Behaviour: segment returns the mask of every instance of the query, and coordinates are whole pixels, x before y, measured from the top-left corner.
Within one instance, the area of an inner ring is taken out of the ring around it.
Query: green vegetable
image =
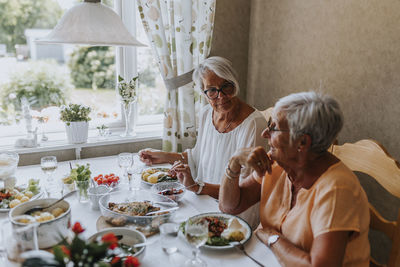
[[[25,191],[31,191],[33,194],[34,195],[38,194],[40,190],[39,183],[39,179],[29,179],[27,189],[26,187]]]
[[[70,175],[71,178],[76,181],[89,181],[91,177],[91,172],[89,168],[90,166],[89,164],[83,165],[76,164],[77,168],[72,169]]]
[[[213,246],[224,246],[229,245],[230,241],[227,239],[222,237],[218,237],[214,236],[215,237],[209,237],[206,243],[207,244]]]

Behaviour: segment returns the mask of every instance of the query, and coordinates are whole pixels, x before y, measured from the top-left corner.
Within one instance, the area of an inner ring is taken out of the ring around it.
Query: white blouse
[[[213,124],[212,117],[213,110],[211,106],[207,105],[202,110],[199,116],[199,124],[197,141],[194,148],[186,150],[188,157],[188,164],[191,170],[192,176],[197,181],[201,181],[214,184],[220,184],[225,171],[226,166],[229,160],[236,151],[241,148],[260,146],[266,147],[267,143],[267,139],[261,137],[261,133],[266,127],[267,123],[263,115],[257,110],[251,113],[243,122],[230,132],[226,133],[219,133]],[[246,220],[252,227],[259,223],[259,215],[258,204],[256,204],[244,212],[239,216]]]

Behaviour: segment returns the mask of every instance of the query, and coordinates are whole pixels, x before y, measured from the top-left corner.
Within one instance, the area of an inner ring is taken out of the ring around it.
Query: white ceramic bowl
[[[132,229],[125,228],[121,228],[115,227],[117,228],[108,228],[98,232],[88,238],[89,241],[94,241],[99,237],[111,232],[115,234],[116,236],[121,235],[122,237],[123,238],[119,240],[120,243],[131,246],[135,244],[142,243],[146,242],[146,239],[144,235],[140,232]],[[145,254],[145,249],[147,248],[144,246],[140,248],[138,248],[138,251],[132,256],[136,257],[140,260],[142,260]]]
[[[155,184],[151,187],[151,191],[157,194],[159,194],[169,198],[170,199],[174,201],[179,202],[182,198],[186,191],[185,186],[178,182],[161,182],[156,184]],[[164,195],[159,193],[161,192],[168,189],[170,190],[175,189],[180,190],[181,188],[183,192],[179,194]]]
[[[111,189],[108,187],[104,185],[99,185],[101,186],[91,187],[88,190],[88,195],[91,202],[91,206],[93,210],[99,210],[99,199],[103,196],[109,193]]]
[[[52,220],[39,223],[38,230],[38,244],[40,249],[47,248],[51,247],[57,244],[64,238],[68,235],[71,218],[71,209],[69,203],[64,200],[55,205],[53,208],[59,207],[66,210],[63,214],[56,218]],[[17,216],[22,215],[27,211],[35,207],[44,207],[52,203],[58,199],[52,198],[47,198],[45,199],[40,199],[34,200],[27,202],[21,204],[12,209],[9,213],[9,218],[12,224],[12,227],[22,227],[27,225],[16,221],[13,218]]]

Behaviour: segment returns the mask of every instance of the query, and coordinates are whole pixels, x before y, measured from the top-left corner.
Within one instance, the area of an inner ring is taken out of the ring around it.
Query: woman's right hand
[[[264,176],[265,172],[271,173],[272,169],[273,160],[268,156],[264,148],[260,146],[253,148],[249,148],[239,149],[232,157],[229,162],[229,168],[234,172],[239,172],[241,167],[242,166],[251,167],[256,171],[257,175],[261,177]]]
[[[167,161],[167,153],[162,151],[149,148],[145,148],[147,149],[140,150],[138,154],[141,161],[143,162],[148,166],[152,166],[150,165],[157,164],[166,163]]]

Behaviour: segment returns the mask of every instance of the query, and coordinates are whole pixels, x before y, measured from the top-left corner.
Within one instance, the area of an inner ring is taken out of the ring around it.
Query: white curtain
[[[165,108],[163,147],[163,151],[181,151],[194,145],[196,140],[196,113],[205,103],[204,96],[194,89],[193,82],[183,85],[187,82],[176,83],[178,80],[182,81],[191,76],[189,72],[207,57],[210,51],[215,11],[216,0],[137,0],[140,15],[147,35],[152,47],[153,54],[156,58],[168,91]]]

